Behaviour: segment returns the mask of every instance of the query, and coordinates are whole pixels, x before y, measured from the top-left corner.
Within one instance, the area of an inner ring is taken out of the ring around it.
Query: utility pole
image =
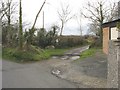
[[[43,30],[44,28],[44,10],[43,12]]]

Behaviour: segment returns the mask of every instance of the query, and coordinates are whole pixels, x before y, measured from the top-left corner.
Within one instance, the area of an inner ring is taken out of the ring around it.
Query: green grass
[[[3,48],[3,50],[2,55],[3,59],[11,60],[17,62],[23,62],[36,61],[45,60],[50,58],[51,56],[56,55],[61,55],[67,50],[69,49],[49,49],[41,50],[37,47],[33,47],[31,48],[35,48],[30,51],[19,51],[18,49],[10,48]],[[34,49],[37,48],[37,50]]]
[[[68,50],[72,49],[71,48],[63,49],[47,49],[43,50],[37,47],[33,46],[32,46],[30,51],[25,51],[23,50],[21,51],[15,48],[3,48],[2,53],[2,58],[7,60],[11,60],[17,62],[24,62],[35,61],[46,60],[50,58],[55,55],[55,56],[59,55],[63,55],[65,51],[66,52]],[[88,50],[87,50],[80,54],[82,55],[80,55],[81,57],[80,59],[86,58],[92,56],[99,50],[102,50],[99,48],[92,48]]]
[[[47,49],[43,51],[45,52],[52,56],[55,55],[63,55],[65,51],[69,50],[67,49]]]
[[[0,51],[0,59],[2,59],[2,51]]]
[[[47,49],[43,51],[40,55],[40,59],[45,60],[43,59],[48,59],[53,56],[56,55],[54,56],[59,55],[63,55],[64,53],[67,49]],[[39,57],[39,56],[38,55],[38,57]]]
[[[33,52],[22,51],[16,50],[18,49],[8,48],[4,48],[2,52],[2,58],[4,59],[11,60],[17,62],[29,61],[33,61],[33,60],[37,61],[39,59],[33,57],[37,57],[38,54],[34,54]]]
[[[80,59],[82,59],[93,56],[93,54],[94,56],[96,52],[101,51],[101,49],[99,48],[91,48],[81,53],[80,56],[81,56]]]

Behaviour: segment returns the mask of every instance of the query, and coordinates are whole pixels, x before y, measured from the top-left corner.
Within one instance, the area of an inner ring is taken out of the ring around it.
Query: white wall
[[[111,40],[114,40],[118,38],[118,32],[116,27],[112,28],[111,29]]]

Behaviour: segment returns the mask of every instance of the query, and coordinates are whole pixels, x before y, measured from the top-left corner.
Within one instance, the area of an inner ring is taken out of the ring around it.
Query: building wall
[[[108,54],[108,47],[109,35],[109,27],[105,27],[107,28],[103,28],[103,52],[106,54]]]
[[[118,32],[116,27],[112,27],[114,28],[111,28],[111,40],[117,40],[118,36]]]
[[[120,18],[120,0],[118,3],[118,18]]]

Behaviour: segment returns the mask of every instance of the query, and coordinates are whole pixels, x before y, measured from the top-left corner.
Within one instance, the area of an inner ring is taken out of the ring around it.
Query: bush
[[[19,60],[31,60],[29,61],[33,60],[33,56],[34,56],[30,51],[29,53],[25,51],[15,51],[12,56]]]
[[[80,46],[88,44],[87,40],[83,37],[77,36],[61,36],[60,38],[59,36],[59,41],[56,47],[60,48],[64,48],[73,47]]]
[[[28,51],[15,49],[13,48],[3,48],[3,52],[2,55],[4,59],[12,60],[15,61],[20,62],[23,61],[21,62],[34,61],[45,60],[50,58],[51,56],[56,55],[60,55],[64,53],[67,49],[48,49],[42,50],[38,47],[33,46],[32,45],[31,50]],[[37,48],[38,51],[35,50]],[[34,50],[32,49],[33,47],[34,49]]]
[[[91,43],[90,48],[99,47],[103,46],[102,45],[99,38],[97,39],[92,42]]]
[[[48,46],[54,45],[55,47],[57,36],[57,28],[59,27],[55,26],[52,26],[50,30],[48,31],[47,31],[43,28],[42,28],[37,32],[37,36],[35,38],[34,45],[36,45],[42,48],[44,48]]]
[[[31,46],[31,50],[28,51],[15,49],[11,48],[3,48],[3,53],[2,54],[3,58],[17,61],[36,61],[41,60],[41,54],[43,51],[44,50],[40,50],[40,49],[33,46]]]
[[[15,49],[5,48],[3,48],[2,51],[2,56],[3,58],[12,59],[16,59],[12,57],[14,52],[15,52]]]

